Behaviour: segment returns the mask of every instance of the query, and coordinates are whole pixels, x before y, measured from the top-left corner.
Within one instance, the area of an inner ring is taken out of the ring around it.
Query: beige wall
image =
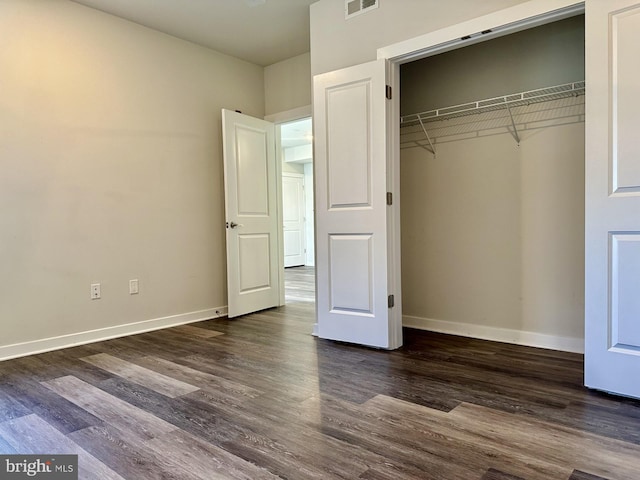
[[[453,1],[433,0],[391,0],[381,1],[379,8],[345,21],[343,0],[321,0],[311,5],[311,40],[311,71],[314,75],[376,59],[377,49],[439,29],[522,3],[527,0],[457,0]]]
[[[225,107],[259,117],[264,116],[263,69],[67,1],[7,0],[0,2],[0,84],[0,157],[3,163],[0,178],[0,318],[2,325],[0,346],[226,306],[223,195],[220,108]],[[89,284],[102,282],[102,300],[89,301]],[[140,295],[128,295],[128,280],[139,278]]]
[[[270,115],[311,105],[312,101],[311,94],[311,77],[310,54],[306,53],[265,67],[264,72],[265,106],[265,115]]]

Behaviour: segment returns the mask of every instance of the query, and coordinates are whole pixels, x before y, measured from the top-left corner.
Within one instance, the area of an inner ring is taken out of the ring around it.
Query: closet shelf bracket
[[[513,130],[514,131],[510,132],[516,141],[518,146],[520,146],[520,142],[521,142],[512,112],[510,107],[509,104],[506,104],[507,111],[508,111],[512,126]]]
[[[429,143],[431,152],[434,156],[434,159],[436,156],[436,150],[434,145],[431,139],[423,122],[422,117],[421,119],[418,115],[418,120],[427,139]]]

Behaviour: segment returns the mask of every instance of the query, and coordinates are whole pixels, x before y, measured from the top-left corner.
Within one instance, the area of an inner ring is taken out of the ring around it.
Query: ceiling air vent
[[[367,12],[373,9],[378,8],[379,4],[379,0],[345,0],[345,18],[347,19]]]

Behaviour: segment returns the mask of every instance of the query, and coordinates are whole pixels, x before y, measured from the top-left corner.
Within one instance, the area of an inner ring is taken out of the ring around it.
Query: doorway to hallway
[[[315,267],[311,266],[299,266],[285,269],[285,302],[288,304],[298,302],[315,302]]]

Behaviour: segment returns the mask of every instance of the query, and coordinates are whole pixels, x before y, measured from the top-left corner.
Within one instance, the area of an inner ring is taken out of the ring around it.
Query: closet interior
[[[401,211],[403,315],[405,325],[445,332],[567,350],[580,350],[584,336],[584,127],[585,113],[584,42],[584,16],[577,16],[408,63],[401,67]]]

